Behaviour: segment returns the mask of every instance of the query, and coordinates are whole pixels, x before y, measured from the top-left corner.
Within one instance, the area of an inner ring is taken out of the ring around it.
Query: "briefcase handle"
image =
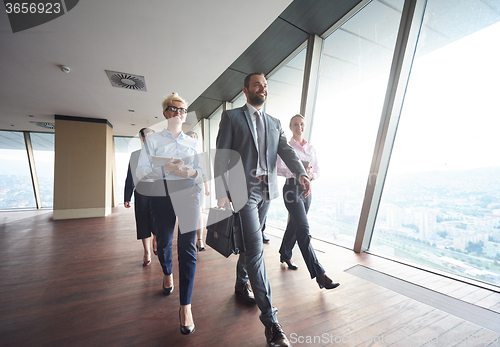
[[[224,173],[220,176],[223,183],[224,187],[225,190],[230,203],[229,207],[231,210],[231,211],[235,212],[232,201],[231,197],[226,180],[225,173]],[[225,210],[225,208],[223,207],[218,207],[218,206],[214,208]]]

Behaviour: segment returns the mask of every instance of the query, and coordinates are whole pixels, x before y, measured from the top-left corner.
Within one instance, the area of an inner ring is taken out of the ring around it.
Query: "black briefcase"
[[[210,208],[207,221],[207,227],[206,244],[227,258],[232,254],[239,254],[245,252],[241,221],[239,212],[235,212],[230,209],[218,208]]]

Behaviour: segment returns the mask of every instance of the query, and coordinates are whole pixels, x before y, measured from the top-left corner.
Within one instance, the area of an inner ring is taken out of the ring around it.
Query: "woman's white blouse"
[[[166,128],[160,132],[154,133],[147,136],[139,157],[136,173],[138,179],[151,179],[156,180],[160,179],[173,180],[186,179],[170,173],[164,174],[161,166],[154,167],[150,156],[156,156],[169,158],[173,157],[184,161],[184,167],[195,169],[198,173],[197,177],[203,177],[203,170],[200,165],[200,161],[197,141],[181,132],[177,138],[172,137],[174,136]]]
[[[300,160],[309,162],[309,166],[314,179],[318,178],[320,174],[320,170],[318,164],[315,148],[304,140],[304,145],[299,144],[296,140],[292,137],[289,143],[294,149]],[[294,174],[290,171],[286,165],[278,155],[277,170],[277,174],[286,178],[295,178]]]

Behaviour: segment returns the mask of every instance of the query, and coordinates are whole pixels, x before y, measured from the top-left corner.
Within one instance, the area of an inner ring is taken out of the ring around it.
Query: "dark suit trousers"
[[[292,250],[296,242],[298,242],[302,255],[312,278],[314,278],[318,275],[324,273],[325,271],[317,259],[311,243],[311,236],[309,230],[307,215],[312,199],[311,193],[307,198],[303,198],[303,191],[299,182],[293,179],[287,179],[283,189],[283,197],[285,205],[289,213],[289,219],[279,252],[284,259],[292,259]]]
[[[255,180],[255,184],[249,193],[249,198],[245,206],[239,211],[242,223],[246,252],[239,256],[237,267],[237,284],[244,283],[250,280],[251,285],[255,298],[257,304],[261,312],[260,319],[265,326],[277,321],[276,315],[278,310],[272,306],[271,288],[267,273],[263,256],[263,245],[261,228],[267,214],[269,203],[267,191],[267,183]]]
[[[198,222],[200,210],[199,199],[200,189],[193,180],[178,181],[182,185],[187,185],[181,189],[186,200],[183,202],[182,206],[190,211],[182,211],[185,216],[189,215],[194,229],[188,232],[185,232],[179,228],[177,243],[177,247],[179,267],[179,280],[180,304],[185,305],[190,304],[193,291],[197,260],[195,244],[196,234],[196,226]],[[164,274],[168,275],[172,274],[173,256],[172,245],[177,213],[174,207],[180,203],[176,201],[172,202],[171,196],[167,192],[167,196],[160,197],[156,196],[151,197],[151,204],[157,236],[157,242],[158,258]]]

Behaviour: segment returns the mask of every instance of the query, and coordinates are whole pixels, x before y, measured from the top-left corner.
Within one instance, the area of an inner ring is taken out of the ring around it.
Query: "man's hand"
[[[131,202],[127,201],[125,202],[124,203],[124,207],[126,208],[130,208],[130,203]]]
[[[164,165],[164,169],[165,173],[181,170],[182,166],[183,168],[184,162],[180,159],[176,159],[172,157],[166,165]]]
[[[172,171],[172,175],[173,174],[180,177],[187,178],[195,175],[197,172],[195,169],[186,167],[185,168],[178,170],[176,170]]]
[[[227,208],[230,208],[230,201],[228,197],[224,197],[217,200],[217,206],[222,208],[223,207],[227,206]]]
[[[303,190],[304,190],[304,198],[306,198],[311,192],[311,185],[309,180],[306,176],[302,175],[304,176],[300,176],[299,181]]]

